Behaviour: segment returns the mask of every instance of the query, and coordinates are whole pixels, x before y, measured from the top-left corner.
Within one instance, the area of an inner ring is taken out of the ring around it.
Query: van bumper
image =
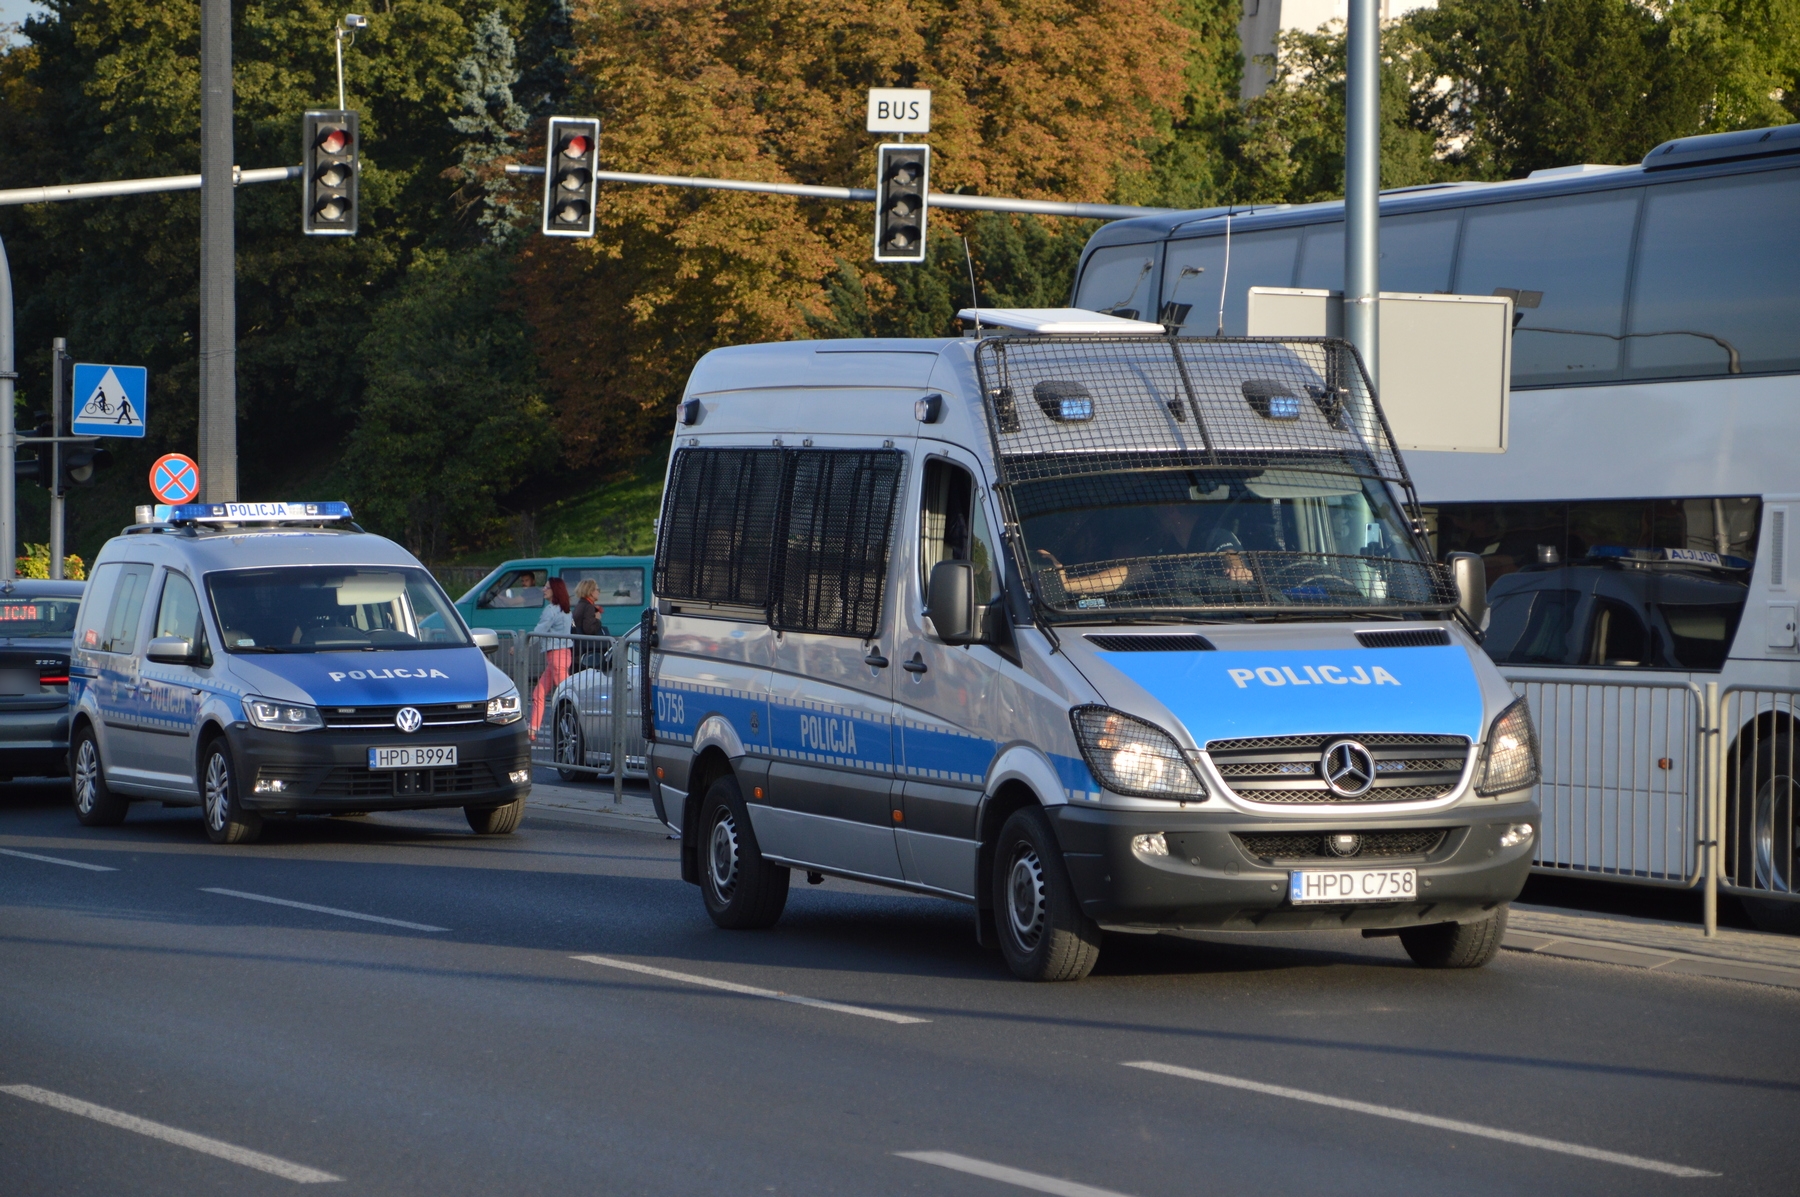
[[[67,703],[45,709],[0,710],[0,778],[45,776],[60,777],[68,775],[70,711]]]
[[[1108,810],[1068,805],[1048,808],[1083,912],[1103,925],[1146,930],[1187,929],[1275,930],[1280,929],[1394,928],[1432,923],[1478,921],[1518,896],[1529,873],[1542,816],[1537,804],[1523,799],[1400,817],[1275,821],[1250,817],[1234,810],[1169,812]],[[1437,846],[1419,855],[1267,858],[1254,854],[1240,837],[1274,833],[1349,832],[1365,835],[1408,830],[1443,830]],[[1380,868],[1416,868],[1420,893],[1417,901],[1294,905],[1287,896],[1290,871],[1308,868],[1350,872]],[[1169,848],[1168,856],[1146,857],[1132,852],[1133,837],[1161,831]],[[1510,824],[1531,823],[1535,835],[1507,849],[1498,843]]]
[[[324,813],[503,805],[529,793],[530,756],[524,720],[506,726],[485,724],[436,730],[428,728],[406,739],[417,745],[454,746],[459,750],[457,767],[406,771],[376,771],[368,768],[369,748],[396,746],[402,738],[397,734],[327,729],[295,733],[268,731],[240,723],[226,730],[238,776],[240,800],[244,808],[266,813]],[[524,782],[513,782],[510,775],[523,770]]]

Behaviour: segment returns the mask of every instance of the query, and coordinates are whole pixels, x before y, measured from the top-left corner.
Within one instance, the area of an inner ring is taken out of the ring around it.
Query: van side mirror
[[[1485,563],[1479,555],[1469,552],[1455,552],[1448,555],[1447,562],[1458,594],[1458,609],[1471,627],[1478,630],[1482,628],[1489,609],[1487,596]]]
[[[153,638],[146,647],[146,656],[151,662],[169,664],[189,664],[194,658],[193,646],[186,638],[170,636]]]
[[[483,628],[470,629],[473,646],[485,652],[497,649],[499,645],[499,637],[495,631]]]
[[[940,640],[948,645],[966,645],[981,642],[979,614],[975,598],[975,568],[971,561],[942,561],[933,567],[929,580],[926,610]]]

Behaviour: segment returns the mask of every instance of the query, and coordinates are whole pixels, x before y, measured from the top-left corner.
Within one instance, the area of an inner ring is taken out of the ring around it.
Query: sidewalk
[[[626,780],[622,804],[615,804],[611,778],[563,782],[555,769],[540,767],[533,770],[533,785],[527,804],[527,818],[556,819],[592,826],[607,826],[614,829],[666,835],[670,832],[658,819],[645,780]]]
[[[1667,972],[1752,982],[1800,989],[1800,937],[1722,927],[1710,938],[1696,925],[1548,907],[1513,904],[1503,947],[1512,950]]]

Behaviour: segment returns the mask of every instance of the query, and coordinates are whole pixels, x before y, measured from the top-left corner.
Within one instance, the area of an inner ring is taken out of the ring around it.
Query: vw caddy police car
[[[474,831],[501,835],[517,828],[529,788],[529,757],[517,690],[481,651],[495,643],[494,633],[470,632],[432,576],[401,546],[356,527],[343,503],[230,503],[175,506],[165,521],[133,526],[101,548],[77,618],[70,667],[70,765],[76,814],[85,825],[117,824],[137,798],[201,807],[207,835],[217,844],[254,840],[265,816],[462,806]]]
[[[1532,859],[1538,746],[1528,713],[1477,643],[1486,603],[1479,562],[1431,560],[1408,477],[1352,348],[1340,341],[1169,337],[1161,326],[1062,309],[978,313],[993,329],[962,339],[765,344],[715,350],[698,362],[681,403],[659,527],[644,711],[659,813],[681,836],[681,870],[720,927],[765,927],[781,915],[792,870],[854,878],[973,903],[979,931],[1023,978],[1075,979],[1093,968],[1104,932],[1342,928],[1398,937],[1420,965],[1470,968],[1492,958]]]

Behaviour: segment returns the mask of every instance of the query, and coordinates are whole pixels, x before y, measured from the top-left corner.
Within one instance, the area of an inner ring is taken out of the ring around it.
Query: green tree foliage
[[[429,561],[440,557],[458,541],[478,543],[501,529],[503,519],[498,502],[533,470],[549,466],[552,442],[548,408],[540,392],[527,328],[513,305],[495,306],[493,296],[508,294],[511,263],[494,250],[479,249],[418,258],[395,294],[375,310],[357,355],[366,383],[359,420],[347,443],[342,465],[355,511],[375,525],[402,536],[410,549]]]

